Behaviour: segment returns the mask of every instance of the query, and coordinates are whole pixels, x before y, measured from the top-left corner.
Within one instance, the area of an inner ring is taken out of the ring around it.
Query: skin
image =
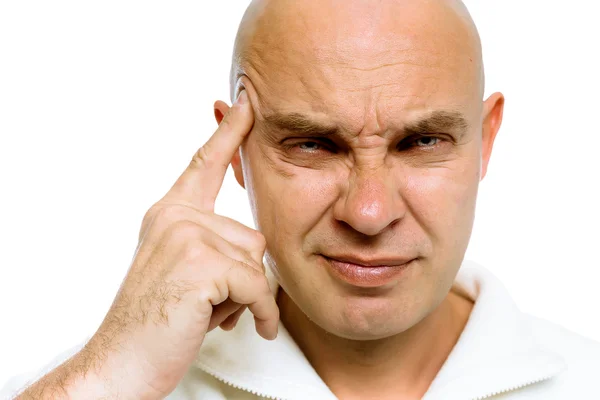
[[[232,73],[232,90],[247,89],[254,108],[256,124],[232,163],[238,182],[247,189],[257,228],[267,240],[266,259],[282,286],[278,299],[282,321],[325,382],[339,398],[408,398],[421,398],[460,336],[473,304],[451,290],[471,235],[479,182],[485,175],[493,144],[501,123],[504,99],[498,92],[482,102],[484,82],[479,36],[463,4],[455,1],[383,0],[374,8],[371,1],[302,1],[254,1],[245,14],[236,43]],[[322,256],[351,253],[374,257],[392,255],[416,259],[403,276],[384,288],[357,289],[336,281],[323,265]],[[339,131],[334,137],[305,137],[272,124],[269,115],[297,113]],[[429,139],[407,137],[406,126],[437,111],[461,114],[469,126],[428,132]],[[216,107],[216,116],[226,111],[226,107]]]
[[[219,127],[206,144],[196,151],[188,167],[165,196],[149,209],[143,220],[133,262],[101,326],[82,350],[25,390],[18,399],[84,399],[93,398],[162,399],[178,385],[197,355],[206,333],[215,328],[232,329],[246,309],[254,314],[257,332],[266,339],[275,339],[280,319],[324,381],[339,399],[421,399],[456,342],[470,314],[472,303],[451,290],[471,233],[479,181],[485,176],[494,140],[501,123],[504,98],[499,93],[482,102],[483,78],[479,38],[461,2],[446,0],[380,0],[375,7],[365,0],[273,0],[253,2],[240,25],[232,70],[232,94],[238,98],[232,107],[218,100],[213,107]],[[326,266],[323,256],[333,257],[350,253],[364,258],[404,257],[411,261],[401,275],[382,286],[361,289],[337,279]],[[214,213],[214,204],[230,161],[240,184],[247,188],[258,231]],[[290,112],[296,128],[306,128],[308,123],[326,125],[330,135],[306,137],[282,128],[282,120],[290,126]],[[263,258],[277,276],[282,287],[275,300],[264,273]]]

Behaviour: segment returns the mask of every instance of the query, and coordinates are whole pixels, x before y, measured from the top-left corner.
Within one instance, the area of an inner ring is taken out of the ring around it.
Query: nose
[[[389,227],[402,219],[406,211],[406,207],[397,184],[390,174],[383,171],[362,171],[354,174],[350,180],[346,190],[335,203],[333,213],[336,220],[344,222],[360,233],[370,236],[374,236],[382,233]]]

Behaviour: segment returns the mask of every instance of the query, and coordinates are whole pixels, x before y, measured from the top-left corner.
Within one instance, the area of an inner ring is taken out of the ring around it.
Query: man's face
[[[481,173],[482,111],[480,72],[469,31],[460,23],[423,6],[395,6],[393,18],[382,8],[378,16],[368,5],[329,10],[322,4],[318,12],[331,18],[315,18],[309,9],[272,20],[267,28],[258,28],[241,81],[248,90],[255,112],[256,123],[242,150],[242,158],[245,186],[249,193],[256,224],[267,240],[267,260],[289,298],[316,324],[335,335],[351,339],[374,339],[387,337],[409,329],[433,311],[446,297],[464,256],[472,228],[477,191]],[[401,273],[394,274],[338,275],[330,260],[346,258],[395,262],[410,261]]]

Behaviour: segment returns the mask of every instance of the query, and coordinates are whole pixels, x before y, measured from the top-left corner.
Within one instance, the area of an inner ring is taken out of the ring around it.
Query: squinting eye
[[[288,152],[297,154],[298,155],[304,155],[308,156],[319,155],[324,152],[327,153],[336,153],[336,149],[334,144],[329,142],[325,140],[305,140],[300,139],[296,140],[284,141],[283,146]]]
[[[311,152],[317,151],[317,150],[321,149],[321,145],[319,143],[312,141],[308,141],[310,142],[304,142],[299,144],[299,148],[304,151]]]
[[[415,143],[417,147],[430,147],[434,146],[438,143],[439,139],[439,138],[436,137],[426,136],[415,140]]]

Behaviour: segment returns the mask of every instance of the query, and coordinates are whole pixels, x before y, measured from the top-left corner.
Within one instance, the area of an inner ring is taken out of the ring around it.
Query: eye
[[[298,154],[311,155],[320,153],[325,152],[332,153],[336,153],[336,148],[334,144],[326,140],[305,140],[300,139],[298,140],[291,140],[287,141],[283,144],[287,151]]]
[[[439,143],[440,138],[436,137],[428,136],[417,138],[414,142],[417,147],[432,147]]]
[[[397,149],[401,151],[417,150],[421,150],[426,151],[437,149],[444,144],[441,142],[448,142],[448,140],[438,136],[426,135],[413,135],[403,140],[397,145]]]
[[[306,142],[298,143],[297,145],[300,149],[300,150],[308,152],[314,152],[320,150],[323,146],[319,143],[315,141],[308,141]]]

